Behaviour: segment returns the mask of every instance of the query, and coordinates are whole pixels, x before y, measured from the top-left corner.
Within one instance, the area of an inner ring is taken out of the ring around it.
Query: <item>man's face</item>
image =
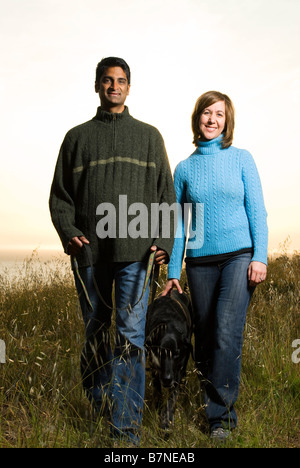
[[[95,83],[95,90],[99,95],[101,103],[101,107],[105,110],[111,112],[123,112],[124,108],[124,104],[126,99],[129,94],[130,86],[128,82],[126,74],[121,67],[108,67],[103,74],[98,82]]]

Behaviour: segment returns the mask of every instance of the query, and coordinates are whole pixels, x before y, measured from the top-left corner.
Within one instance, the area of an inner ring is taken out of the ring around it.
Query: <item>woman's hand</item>
[[[161,296],[165,296],[169,294],[171,294],[171,292],[173,288],[177,288],[177,289],[181,295],[182,291],[182,290],[180,286],[179,281],[178,279],[171,279],[167,281],[165,288],[161,295]]]
[[[254,261],[250,263],[248,270],[248,275],[249,285],[252,287],[256,286],[264,281],[265,281],[267,274],[267,267],[264,263],[255,261]]]

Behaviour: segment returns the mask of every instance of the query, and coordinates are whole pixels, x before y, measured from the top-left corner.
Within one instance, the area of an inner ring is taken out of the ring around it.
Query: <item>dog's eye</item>
[[[174,351],[168,351],[168,356],[174,359],[178,359],[176,358],[180,357],[180,351],[178,350]]]
[[[177,354],[177,350],[175,353],[171,350],[167,349],[163,349],[162,352],[162,354],[166,357],[171,358],[175,358]]]

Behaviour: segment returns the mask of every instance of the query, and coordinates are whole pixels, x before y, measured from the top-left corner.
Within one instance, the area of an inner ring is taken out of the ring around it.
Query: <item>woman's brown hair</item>
[[[205,109],[210,106],[220,101],[224,101],[225,105],[226,119],[225,127],[223,132],[223,136],[222,145],[223,149],[227,148],[232,145],[235,122],[235,110],[232,102],[230,98],[226,95],[216,91],[210,91],[201,95],[198,99],[195,106],[192,116],[192,129],[194,137],[193,142],[196,147],[201,140],[201,136],[199,130],[199,125],[200,117]]]

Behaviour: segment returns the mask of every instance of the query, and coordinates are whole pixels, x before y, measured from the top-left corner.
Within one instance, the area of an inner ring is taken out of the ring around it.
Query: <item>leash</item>
[[[192,326],[193,326],[191,317],[189,311],[187,312],[183,306],[177,299],[173,298],[171,299],[173,300],[177,303],[181,310],[183,314],[190,329],[192,330]]]
[[[159,270],[159,265],[154,265],[156,250],[150,253],[148,261],[145,279],[141,296],[135,304],[133,305],[128,304],[128,306],[124,308],[116,308],[116,310],[126,310],[129,308],[133,308],[140,303],[146,291],[153,269],[154,269],[151,300],[153,301],[155,296],[156,290],[158,284]],[[85,247],[90,267],[92,271],[92,277],[94,286],[97,294],[99,298],[105,306],[111,310],[115,308],[110,306],[109,306],[103,298],[98,287],[94,274],[93,267],[93,261],[91,249],[89,245],[83,243],[83,249]],[[71,256],[71,263],[78,279],[80,282],[84,292],[87,302],[93,311],[93,306],[91,302],[89,297],[88,292],[82,279],[79,272],[78,262],[75,256]]]

